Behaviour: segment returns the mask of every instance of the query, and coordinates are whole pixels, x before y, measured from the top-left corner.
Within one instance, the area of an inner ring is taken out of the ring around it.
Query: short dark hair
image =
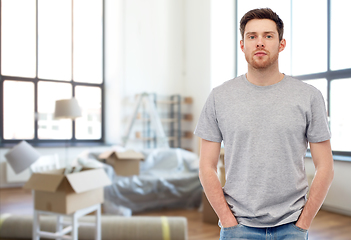
[[[257,19],[268,19],[273,20],[276,24],[277,29],[279,36],[279,40],[280,42],[283,38],[284,26],[283,22],[277,14],[269,8],[257,8],[259,9],[254,9],[249,11],[241,18],[240,23],[240,30],[242,37],[243,40],[244,38],[244,33],[246,25],[250,20]]]

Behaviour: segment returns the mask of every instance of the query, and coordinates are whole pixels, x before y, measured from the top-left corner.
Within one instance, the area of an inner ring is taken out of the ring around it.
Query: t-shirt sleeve
[[[214,90],[212,90],[203,108],[198,121],[194,134],[203,139],[214,142],[221,142],[223,138],[220,129],[218,125],[218,122],[216,114],[215,101]]]
[[[311,112],[309,116],[306,135],[308,141],[314,143],[318,142],[322,142],[330,139],[331,137],[331,133],[330,133],[328,121],[326,109],[323,96],[319,90],[318,90],[314,92],[314,93],[311,97]]]

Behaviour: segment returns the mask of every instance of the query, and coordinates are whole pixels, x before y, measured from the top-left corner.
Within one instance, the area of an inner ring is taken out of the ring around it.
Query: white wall
[[[210,10],[211,0],[192,0],[190,1],[185,1],[185,67],[185,86],[184,91],[185,95],[192,96],[194,100],[193,105],[193,116],[194,114],[193,129],[194,129],[203,106],[211,89],[211,63],[210,59],[211,55],[210,28]],[[198,138],[195,136],[193,143],[193,148],[197,153],[198,143]]]
[[[186,22],[185,27],[185,62],[186,66],[185,85],[185,92],[194,98],[193,111],[194,117],[193,128],[194,130],[204,104],[212,88],[234,77],[235,55],[234,41],[235,37],[234,31],[234,18],[235,6],[234,1],[222,0],[193,0],[189,1],[185,1],[185,18]],[[194,148],[198,153],[198,138],[195,138],[193,144]]]
[[[107,143],[113,144],[117,145],[120,141],[121,133],[121,128],[120,113],[122,109],[121,98],[123,94],[124,82],[122,81],[124,78],[124,70],[125,66],[124,59],[124,20],[125,16],[124,7],[124,0],[105,0],[105,40],[104,44],[105,50],[105,77],[105,89],[104,87],[105,95],[105,132],[105,139]]]
[[[211,35],[210,33],[211,40],[211,89],[221,84],[225,81],[229,80],[235,77],[235,53],[237,48],[235,46],[236,42],[235,41],[236,28],[235,23],[235,6],[234,1],[230,0],[211,0]]]
[[[124,16],[123,29],[120,33],[120,39],[123,43],[123,50],[119,53],[123,61],[123,76],[116,80],[120,82],[121,88],[119,97],[120,99],[121,109],[119,118],[121,129],[118,133],[119,140],[125,133],[126,128],[132,114],[133,106],[135,102],[134,96],[143,92],[159,94],[163,96],[174,94],[178,94],[185,96],[183,91],[184,85],[184,1],[176,0],[129,0],[124,2],[122,11]],[[127,146],[137,148],[143,146],[141,141],[132,142],[135,137],[131,136]],[[114,67],[110,65],[106,65],[107,68]]]
[[[106,123],[106,139],[111,143],[117,143],[123,134],[124,128],[119,126],[126,126],[127,117],[131,114],[131,103],[133,95],[143,92],[152,92],[165,95],[170,94],[179,94],[193,97],[194,101],[192,105],[194,119],[189,129],[194,130],[204,103],[213,85],[214,81],[218,82],[228,80],[234,76],[234,48],[232,44],[235,36],[229,32],[234,28],[234,2],[226,0],[138,0],[118,1],[108,0],[106,4],[107,25],[106,46]],[[198,146],[196,137],[187,147],[196,151]],[[120,116],[115,116],[118,109]],[[216,35],[211,35],[212,30]]]
[[[183,64],[184,60],[183,51],[183,1],[175,0],[129,0],[125,2],[125,30],[124,34],[125,50],[125,73],[123,94],[128,96],[143,92],[153,92],[166,95],[182,93],[183,87]]]

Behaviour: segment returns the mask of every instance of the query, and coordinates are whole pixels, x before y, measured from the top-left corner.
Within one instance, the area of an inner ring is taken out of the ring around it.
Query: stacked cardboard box
[[[128,151],[121,152],[113,151],[106,151],[99,155],[99,159],[101,160],[105,160],[108,164],[112,165],[117,175],[124,176],[139,175],[140,171],[140,161],[144,161],[144,155],[138,152],[136,152],[132,150],[128,150]]]

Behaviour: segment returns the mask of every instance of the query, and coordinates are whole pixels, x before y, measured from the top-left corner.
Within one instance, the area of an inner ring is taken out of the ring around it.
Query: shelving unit
[[[163,96],[158,95],[154,94],[149,94],[152,96],[164,130],[171,148],[183,148],[188,150],[192,150],[187,148],[182,143],[182,142],[193,137],[192,131],[188,131],[183,127],[184,123],[189,122],[193,120],[192,114],[188,112],[184,112],[182,106],[188,106],[192,104],[192,97],[183,97],[179,95]],[[143,141],[143,148],[157,148],[156,136],[151,124],[151,118],[145,108],[145,106],[142,106],[139,113],[137,115],[137,119],[141,124],[141,128],[135,131],[135,138],[139,140]]]

